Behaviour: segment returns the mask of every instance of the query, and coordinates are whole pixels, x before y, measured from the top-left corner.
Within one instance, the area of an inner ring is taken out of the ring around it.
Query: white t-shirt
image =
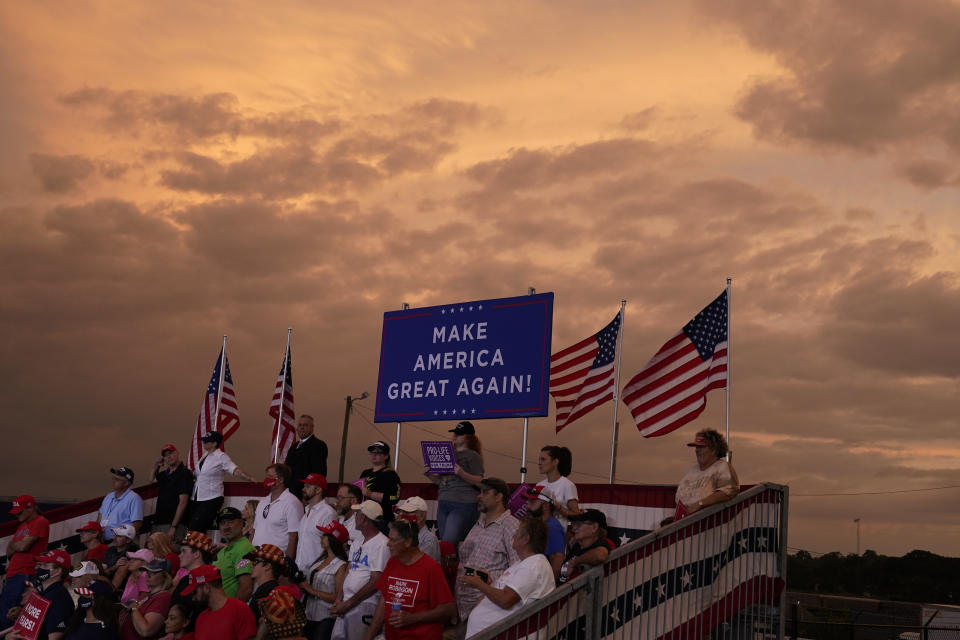
[[[357,530],[354,517],[345,518],[344,516],[338,516],[337,519],[347,529],[349,536],[347,546],[348,550],[355,541],[363,541],[363,535]]]
[[[544,597],[555,589],[554,575],[550,563],[543,554],[535,554],[510,566],[493,585],[500,590],[508,586],[521,598],[511,609],[503,609],[485,597],[481,600],[469,615],[466,635],[467,639],[480,632],[531,602]]]
[[[254,526],[255,532],[252,542],[255,547],[264,544],[273,544],[286,552],[289,544],[289,533],[298,533],[300,521],[303,514],[303,504],[286,489],[272,502],[269,494],[260,501],[257,507]]]
[[[317,505],[307,506],[299,525],[297,554],[295,560],[296,564],[302,571],[306,571],[323,553],[322,540],[323,533],[318,530],[317,526],[325,526],[336,518],[336,511],[322,499]]]
[[[569,508],[568,504],[570,500],[579,500],[576,485],[565,476],[560,476],[556,481],[550,482],[543,480],[537,483],[536,487],[545,491],[556,502],[562,504],[564,508]],[[554,510],[553,516],[559,521],[565,530],[569,524],[568,519]]]
[[[345,601],[358,592],[370,579],[371,572],[382,572],[391,556],[387,546],[388,537],[378,532],[374,537],[366,541],[359,540],[353,543],[350,548],[348,571],[343,586],[343,597]],[[374,591],[374,593],[364,601],[376,604],[380,595],[378,591]]]

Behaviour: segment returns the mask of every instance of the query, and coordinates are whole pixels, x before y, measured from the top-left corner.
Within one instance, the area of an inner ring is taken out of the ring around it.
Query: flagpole
[[[223,384],[225,375],[226,363],[226,350],[227,334],[223,334],[220,369],[220,373],[217,392],[216,408],[213,420],[213,431],[219,431],[219,420],[222,392]]]
[[[731,296],[731,287],[732,279],[728,276],[726,280],[727,286],[726,288],[727,298],[727,383],[725,389],[725,409],[726,439],[729,450],[730,438],[730,401],[731,379],[731,356],[732,350],[731,319],[732,315]],[[729,452],[727,458],[729,462]]]
[[[276,433],[273,459],[273,463],[277,463],[279,451],[279,444],[281,436],[282,420],[284,413],[286,378],[288,373],[287,369],[289,365],[290,346],[291,338],[292,328],[288,328],[287,340],[282,371],[282,377],[280,401],[277,421],[276,424]]]
[[[617,341],[617,349],[615,383],[613,389],[613,403],[614,407],[610,465],[609,472],[609,484],[614,484],[616,463],[616,451],[618,435],[618,408],[620,376],[622,348],[625,309],[626,299],[621,299],[621,308],[619,313],[620,319]]]

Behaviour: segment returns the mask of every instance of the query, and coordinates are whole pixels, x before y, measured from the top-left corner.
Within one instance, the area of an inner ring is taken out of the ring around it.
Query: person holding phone
[[[522,607],[549,594],[555,587],[553,569],[544,554],[549,533],[546,524],[542,519],[527,517],[522,520],[513,537],[512,545],[520,560],[513,564],[492,585],[483,572],[476,571],[474,576],[466,574],[459,579],[460,583],[479,590],[484,596],[470,614],[467,622],[466,637],[470,637],[482,631]]]

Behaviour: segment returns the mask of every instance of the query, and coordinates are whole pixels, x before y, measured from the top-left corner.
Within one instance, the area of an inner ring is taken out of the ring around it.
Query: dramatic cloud
[[[159,442],[186,443],[224,333],[243,423],[231,445],[231,456],[256,476],[268,458],[269,406],[287,328],[292,327],[297,410],[314,413],[336,469],[345,396],[375,391],[383,311],[389,309],[523,294],[530,287],[555,293],[553,348],[565,347],[602,328],[627,299],[622,370],[624,381],[733,278],[731,428],[734,461],[744,482],[776,481],[791,485],[791,545],[823,551],[852,549],[844,530],[853,512],[864,519],[866,544],[888,554],[925,546],[941,553],[960,553],[956,522],[942,506],[959,465],[953,443],[960,348],[953,326],[959,313],[955,187],[960,184],[956,5],[941,1],[748,3],[525,5],[519,9],[458,2],[430,12],[393,7],[328,10],[282,2],[266,11],[252,4],[229,14],[190,4],[104,12],[84,0],[65,17],[39,3],[0,6],[0,47],[16,65],[0,64],[5,100],[0,209],[0,401],[11,438],[3,471],[10,491],[84,498],[107,489],[110,465],[149,469]],[[621,405],[617,478],[622,482],[673,483],[693,461],[686,440],[693,428],[725,424],[724,393],[714,392],[697,424],[662,438],[641,439]],[[551,417],[530,419],[527,466],[544,443],[571,446],[576,483],[606,481],[613,405],[606,405],[557,435]],[[487,473],[517,480],[521,444],[519,420],[480,423]],[[372,402],[355,404],[345,462],[348,480],[367,464],[365,443],[393,436],[393,425],[372,424]],[[407,423],[397,461],[406,482],[419,480],[418,440],[446,437],[447,424]],[[37,460],[70,473],[36,475]],[[908,489],[917,494],[820,496]]]
[[[888,146],[939,142],[952,149],[955,158],[960,152],[960,67],[955,63],[960,56],[960,6],[946,0],[895,0],[882,5],[861,1],[839,3],[807,0],[796,2],[753,3],[744,1],[699,3],[706,12],[736,25],[751,45],[774,56],[787,72],[783,77],[756,79],[736,106],[738,115],[752,124],[757,136],[776,141],[799,141],[874,153]]]
[[[74,190],[80,182],[92,174],[95,169],[95,164],[85,157],[77,155],[58,156],[35,153],[30,156],[31,165],[34,174],[40,181],[45,191],[56,193]]]

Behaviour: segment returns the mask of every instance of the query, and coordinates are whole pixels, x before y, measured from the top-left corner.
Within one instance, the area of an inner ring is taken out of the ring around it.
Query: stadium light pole
[[[349,422],[352,409],[352,405],[355,400],[363,400],[369,396],[368,392],[364,391],[359,397],[355,398],[348,395],[346,398],[346,403],[341,444],[341,453],[340,457],[338,481],[341,484],[344,480],[344,474],[346,450],[348,434]]]
[[[857,555],[860,556],[860,525],[861,519],[857,518],[853,520],[856,525],[856,545]]]

